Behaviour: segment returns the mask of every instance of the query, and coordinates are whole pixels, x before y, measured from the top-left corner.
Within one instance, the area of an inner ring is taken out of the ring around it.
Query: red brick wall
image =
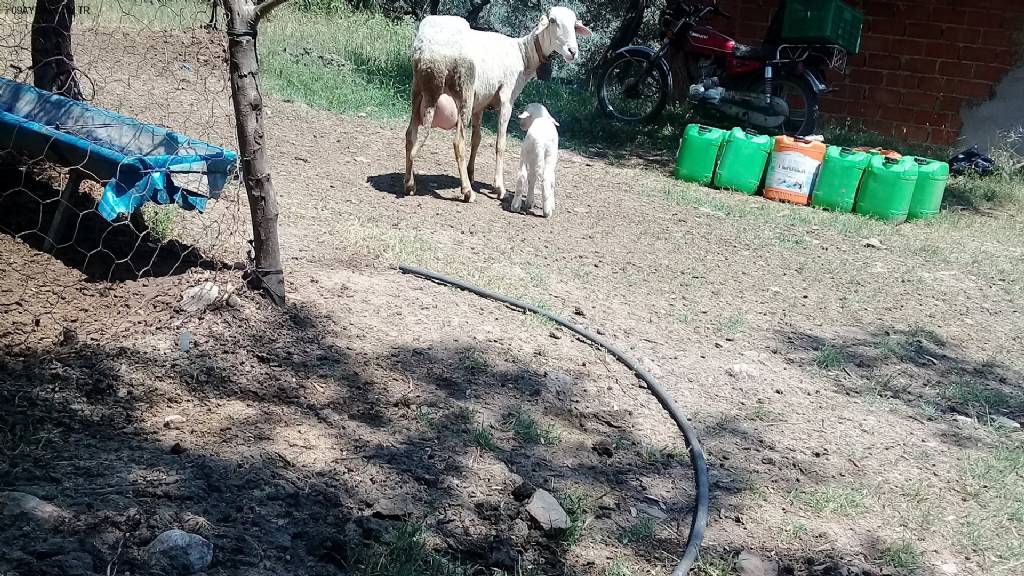
[[[948,144],[956,140],[961,126],[960,112],[963,108],[992,98],[996,85],[1017,61],[1024,27],[1024,0],[846,0],[865,12],[861,53],[850,58],[846,75],[830,73],[830,83],[837,90],[823,96],[822,107],[827,117],[842,122],[847,118],[872,131],[914,141]],[[738,40],[755,43],[763,38],[777,0],[721,0],[721,4],[735,19],[724,28],[731,27]]]

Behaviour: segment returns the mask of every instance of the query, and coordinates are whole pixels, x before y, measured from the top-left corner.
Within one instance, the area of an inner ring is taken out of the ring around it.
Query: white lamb
[[[572,9],[554,6],[543,15],[534,30],[520,38],[511,38],[497,33],[472,30],[464,19],[448,16],[429,16],[422,21],[413,44],[412,54],[413,74],[411,119],[406,135],[406,165],[404,189],[408,195],[415,194],[413,162],[419,148],[418,127],[456,129],[454,146],[463,198],[470,203],[476,198],[472,183],[483,113],[490,105],[499,110],[496,146],[496,168],[494,186],[499,198],[504,198],[503,160],[508,122],[511,118],[513,104],[528,81],[536,76],[537,70],[552,52],[558,52],[568,64],[579,56],[577,35],[590,35],[590,30],[579,21]],[[472,124],[471,150],[467,159],[465,147],[465,127]]]
[[[527,132],[521,150],[519,174],[516,191],[511,204],[511,211],[520,212],[525,193],[527,210],[534,206],[535,191],[539,188],[542,192],[542,210],[544,217],[551,217],[555,206],[554,193],[555,172],[558,158],[558,123],[542,104],[532,103],[518,116],[521,128]]]

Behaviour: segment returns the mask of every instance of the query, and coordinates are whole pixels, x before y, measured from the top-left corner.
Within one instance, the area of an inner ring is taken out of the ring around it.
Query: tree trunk
[[[609,45],[598,62],[591,71],[588,78],[588,85],[592,85],[611,57],[616,51],[630,44],[636,37],[642,27],[645,15],[651,0],[630,0],[621,24],[611,39]]]
[[[34,85],[38,88],[78,100],[83,100],[82,92],[74,73],[75,69],[72,47],[71,29],[75,10],[74,0],[37,0],[31,31],[31,53],[34,78]]]
[[[285,289],[278,234],[279,211],[266,157],[266,140],[264,128],[264,110],[259,83],[259,72],[256,48],[256,33],[260,15],[255,11],[266,5],[268,10],[280,2],[267,2],[254,9],[243,0],[223,0],[227,18],[230,77],[243,179],[249,203],[253,228],[255,269],[250,279],[250,286],[264,289],[275,305],[283,306],[285,302]]]

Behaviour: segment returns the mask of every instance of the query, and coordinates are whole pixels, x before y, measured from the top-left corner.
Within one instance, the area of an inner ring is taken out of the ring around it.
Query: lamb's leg
[[[503,177],[503,158],[505,150],[507,129],[512,113],[512,104],[510,100],[503,98],[501,102],[497,127],[496,148],[496,170],[494,184],[499,200],[504,198],[506,194]]]
[[[468,177],[472,185],[474,181],[475,163],[481,139],[481,131],[483,112],[482,110],[473,115],[472,120],[472,126],[471,149],[468,164]]]
[[[528,192],[526,200],[526,205],[528,210],[532,210],[535,206],[535,192],[538,186],[543,187],[544,183],[543,173],[541,171],[541,166],[536,166],[529,176]]]
[[[544,165],[543,196],[543,205],[542,209],[544,217],[548,218],[552,216],[555,206],[554,190],[555,182],[555,171],[557,160],[556,154],[549,154],[545,159]]]
[[[466,133],[467,125],[472,122],[472,101],[467,108],[465,101],[459,111],[459,117],[457,122],[454,146],[456,159],[458,166],[461,189],[464,201],[471,203],[475,201],[475,193],[472,187],[468,174],[468,160],[466,152]]]
[[[510,208],[512,212],[517,213],[521,211],[523,199],[528,189],[529,183],[529,173],[527,165],[521,161],[516,188]]]

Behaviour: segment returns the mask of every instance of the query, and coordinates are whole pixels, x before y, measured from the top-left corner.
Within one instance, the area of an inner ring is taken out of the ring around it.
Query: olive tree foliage
[[[580,39],[583,58],[572,65],[556,64],[556,76],[576,80],[588,80],[610,51],[632,43],[649,41],[655,36],[656,14],[666,0],[297,0],[298,8],[314,11],[327,11],[340,8],[377,11],[395,19],[409,18],[417,20],[433,14],[457,15],[466,18],[474,28],[495,31],[512,36],[524,35],[537,21],[541,14],[550,6],[561,5],[573,9],[579,17],[593,32],[592,36]]]

